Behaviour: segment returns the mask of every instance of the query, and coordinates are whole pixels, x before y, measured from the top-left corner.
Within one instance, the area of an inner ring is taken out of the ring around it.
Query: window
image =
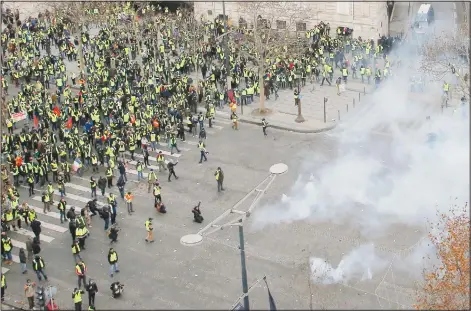
[[[306,23],[302,22],[298,22],[297,24],[296,22],[296,31],[306,31]]]
[[[213,10],[208,10],[207,13],[210,17],[213,13],[212,12],[212,11]]]
[[[267,20],[268,19],[259,18],[257,22],[258,29],[259,28],[269,28],[269,24]]]
[[[286,21],[282,21],[278,20],[276,22],[277,29],[286,29]]]

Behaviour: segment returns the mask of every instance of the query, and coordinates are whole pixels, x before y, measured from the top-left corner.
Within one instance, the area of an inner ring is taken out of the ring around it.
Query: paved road
[[[127,188],[136,194],[135,207],[136,213],[131,216],[126,215],[124,204],[120,200],[118,221],[122,230],[116,248],[120,258],[120,273],[113,279],[109,277],[106,256],[109,244],[100,219],[93,219],[93,225],[83,257],[89,268],[89,277],[96,279],[100,291],[97,296],[96,307],[103,309],[203,308],[208,309],[229,308],[241,293],[240,269],[237,230],[229,229],[216,233],[201,245],[191,248],[182,246],[179,242],[180,236],[197,231],[202,227],[192,222],[191,209],[198,201],[202,201],[202,210],[206,224],[232,206],[268,174],[269,166],[282,161],[290,167],[288,173],[278,178],[261,203],[272,202],[288,191],[311,161],[313,154],[333,160],[337,153],[335,140],[328,134],[310,135],[269,130],[269,138],[264,138],[259,127],[245,124],[237,131],[232,130],[229,120],[217,117],[214,128],[208,131],[207,147],[209,152],[209,161],[198,165],[199,155],[195,138],[189,137],[186,143],[179,143],[182,151],[172,156],[167,153],[167,159],[180,160],[176,172],[180,179],[169,184],[162,175],[162,195],[168,209],[168,215],[157,215],[152,206],[153,200],[147,193],[144,184],[136,182],[138,176],[129,169]],[[267,227],[260,231],[255,230],[249,221],[246,226],[246,247],[249,284],[266,275],[278,309],[308,309],[312,301],[312,308],[365,308],[398,307],[387,300],[388,292],[377,296],[376,289],[387,286],[379,275],[371,280],[345,285],[309,285],[308,258],[312,256],[327,258],[337,263],[344,254],[353,247],[372,240],[361,237],[358,231],[352,228],[328,223],[314,225],[304,222]],[[61,309],[72,308],[71,292],[76,285],[73,260],[70,249],[71,239],[66,226],[61,224],[54,213],[43,214],[37,209],[43,228],[42,255],[46,262],[50,285],[58,286],[57,302]],[[411,228],[394,228],[383,237],[373,240],[379,253],[394,253],[415,243],[422,234]],[[20,266],[16,263],[8,267],[1,267],[8,281],[7,302],[14,303],[25,299],[13,293],[20,292],[27,277],[34,277],[31,270],[27,276],[20,275]],[[66,185],[68,204],[82,207],[90,196],[87,172],[82,179],[74,176],[71,183]],[[255,309],[268,308],[267,292],[260,284],[250,293],[251,307]],[[144,221],[153,216],[157,243],[148,246],[144,241],[145,236]],[[116,279],[126,284],[124,297],[117,302],[110,297],[109,285]],[[213,174],[218,165],[224,170],[226,191],[218,195]],[[11,233],[15,256],[30,233],[22,231]],[[395,283],[410,288],[410,280],[397,272]],[[41,207],[41,203],[36,196],[26,200],[33,206]],[[27,196],[26,189],[21,188],[22,199]],[[99,197],[99,202],[105,202],[105,198]],[[163,151],[168,152],[168,148],[162,147]]]

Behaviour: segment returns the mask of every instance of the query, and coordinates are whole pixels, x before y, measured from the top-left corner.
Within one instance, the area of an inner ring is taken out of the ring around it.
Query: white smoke
[[[321,150],[314,150],[309,163],[304,163],[303,170],[292,189],[283,194],[278,203],[262,206],[255,211],[252,218],[252,227],[256,230],[272,225],[302,221],[313,223],[327,223],[358,228],[363,236],[371,241],[398,225],[423,229],[428,221],[436,222],[437,213],[447,213],[451,205],[460,205],[469,201],[469,107],[464,108],[458,107],[445,109],[441,112],[441,86],[429,87],[425,94],[410,94],[409,89],[409,77],[416,74],[412,65],[413,58],[411,64],[405,63],[402,70],[393,69],[397,76],[384,83],[379,90],[363,99],[361,103],[344,118],[338,128],[326,134],[337,145],[326,154]],[[313,282],[325,284],[341,283],[356,279],[370,279],[385,270],[389,263],[394,262],[394,268],[411,276],[418,277],[422,271],[427,254],[432,252],[432,246],[422,244],[415,247],[408,256],[391,255],[387,258],[376,255],[373,243],[354,249],[344,256],[336,267],[325,259],[314,257],[310,259]],[[458,106],[457,101],[451,101],[453,105]],[[455,98],[462,96],[455,93]]]
[[[412,103],[404,99],[404,95],[407,91],[401,81],[394,80],[369,98],[369,107],[353,116],[329,136],[337,142],[337,156],[324,155],[331,158],[328,162],[317,154],[311,162],[313,170],[302,172],[295,186],[288,194],[282,196],[279,203],[261,207],[254,212],[253,225],[257,230],[267,225],[305,220],[321,223],[351,224],[359,227],[365,236],[373,234],[379,235],[387,230],[391,225],[400,224],[423,227],[427,220],[433,220],[438,208],[445,212],[449,209],[451,203],[457,198],[464,203],[469,199],[469,121],[459,113],[452,114],[449,109],[443,114],[423,110],[437,104],[434,100],[427,106]],[[388,135],[377,135],[376,130],[377,126],[389,126]],[[414,128],[406,128],[401,125],[410,122],[415,122]],[[431,134],[437,137],[434,142],[429,142]],[[430,120],[425,119],[430,115]]]
[[[324,258],[312,257],[310,259],[311,278],[314,283],[321,284],[334,284],[347,283],[351,281],[359,281],[370,280],[374,277],[383,276],[387,272],[387,268],[393,269],[396,272],[403,272],[415,279],[419,278],[423,269],[428,265],[437,263],[435,255],[436,251],[428,239],[422,239],[406,253],[380,255],[376,253],[374,245],[370,244],[362,245],[352,250],[347,254],[342,257],[336,268]]]
[[[353,250],[342,258],[336,269],[332,265],[324,259],[314,257],[310,258],[310,266],[312,274],[312,281],[316,283],[325,284],[345,283],[357,279],[363,280],[372,279],[374,274],[384,270],[388,266],[388,261],[376,255],[373,243],[371,244],[361,246]]]

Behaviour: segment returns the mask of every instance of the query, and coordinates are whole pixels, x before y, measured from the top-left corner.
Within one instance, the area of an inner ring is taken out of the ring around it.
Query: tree
[[[431,241],[436,248],[438,258],[440,263],[429,271],[424,272],[425,281],[418,294],[416,309],[421,310],[469,310],[470,302],[470,244],[470,225],[469,210],[466,205],[462,208],[453,207],[450,214],[441,214],[439,223],[432,228],[438,231],[429,235]]]
[[[264,103],[265,99],[264,92],[264,77],[270,64],[266,63],[266,59],[273,59],[280,56],[297,56],[292,53],[299,45],[299,41],[297,38],[297,26],[307,20],[307,11],[305,7],[305,3],[300,2],[295,5],[290,2],[246,2],[240,4],[241,8],[241,14],[248,17],[247,22],[248,29],[244,29],[243,34],[240,38],[239,45],[243,50],[242,56],[247,56],[246,59],[251,59],[256,68],[260,90],[260,113],[264,113],[266,109]],[[304,32],[302,35],[304,39]]]
[[[432,36],[428,41],[423,48],[423,56],[421,64],[421,70],[430,76],[434,81],[446,81],[455,85],[455,89],[459,94],[467,96],[469,99],[470,93],[470,79],[469,75],[470,55],[469,44],[470,46],[469,31],[469,25],[462,25],[453,33],[446,33],[436,36]]]

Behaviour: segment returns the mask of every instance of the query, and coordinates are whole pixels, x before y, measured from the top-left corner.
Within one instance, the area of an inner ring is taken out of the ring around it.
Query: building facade
[[[356,37],[360,36],[365,39],[377,39],[378,36],[387,35],[388,27],[388,19],[386,2],[374,2],[353,1],[349,2],[307,2],[301,3],[310,17],[299,23],[298,30],[304,30],[301,28],[311,29],[321,21],[330,23],[331,29],[331,35],[338,26],[353,28],[353,36]],[[194,9],[195,17],[203,16],[207,19],[212,19],[223,14],[223,4],[221,0],[217,2],[194,2]],[[225,10],[230,22],[228,23],[237,24],[240,18],[247,20],[249,19],[243,15],[245,10],[241,8],[241,2],[233,1],[225,1]],[[275,23],[282,25],[283,16],[280,16],[280,23]],[[301,2],[293,2],[293,5],[297,5]],[[274,24],[273,27],[278,27]]]

